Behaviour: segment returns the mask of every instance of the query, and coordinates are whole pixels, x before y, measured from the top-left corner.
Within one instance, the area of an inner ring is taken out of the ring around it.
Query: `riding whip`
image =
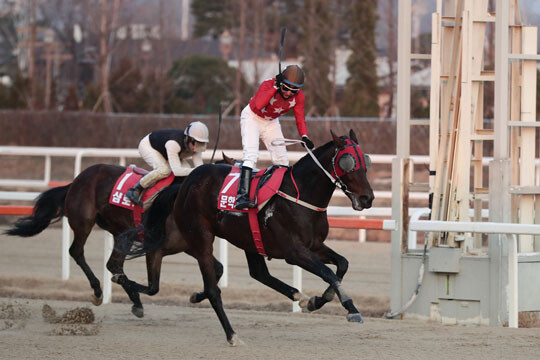
[[[284,41],[286,30],[286,28],[284,27],[281,32],[280,48],[279,55],[279,74],[283,73],[282,72],[281,69],[282,51],[284,45]]]
[[[210,163],[213,163],[213,161],[217,148],[219,142],[221,123],[222,123],[222,119],[221,102],[219,102],[218,107],[218,130],[215,144],[212,155],[210,161]]]

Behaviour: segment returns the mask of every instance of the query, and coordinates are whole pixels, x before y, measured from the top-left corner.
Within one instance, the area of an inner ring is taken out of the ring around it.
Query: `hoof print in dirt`
[[[30,316],[31,314],[25,305],[7,303],[5,304],[0,304],[0,331],[21,329],[25,327],[26,321]]]

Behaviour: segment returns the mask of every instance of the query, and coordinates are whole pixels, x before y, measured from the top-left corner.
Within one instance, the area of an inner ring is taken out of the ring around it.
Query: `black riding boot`
[[[241,174],[240,176],[235,208],[240,210],[249,208],[253,208],[257,205],[255,203],[249,200],[249,195],[250,185],[252,170],[250,167],[242,166],[241,170]]]
[[[134,203],[139,206],[143,206],[142,199],[142,191],[145,189],[140,185],[139,181],[135,186],[129,189],[126,193],[126,197],[132,201]]]

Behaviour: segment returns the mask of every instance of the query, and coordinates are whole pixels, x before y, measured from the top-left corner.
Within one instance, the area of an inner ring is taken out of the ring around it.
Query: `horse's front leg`
[[[347,320],[351,322],[363,322],[363,318],[355,306],[351,298],[348,296],[340,282],[340,280],[337,275],[318,258],[317,255],[306,248],[301,248],[290,252],[285,259],[289,264],[297,265],[310,272],[322,278],[326,282],[328,283],[338,296],[343,307],[348,311]]]
[[[221,292],[217,284],[216,273],[214,269],[214,258],[211,254],[211,251],[203,251],[205,250],[196,253],[190,252],[187,253],[197,259],[204,283],[204,291],[208,298],[226,334],[227,340],[231,346],[236,346],[243,345],[243,343],[238,337],[232,328],[224,310],[221,296]]]
[[[217,282],[220,280],[223,274],[224,268],[223,270],[223,266],[214,256],[213,260],[213,264]],[[192,303],[198,303],[206,299],[207,299],[207,295],[204,290],[201,292],[196,292],[192,294],[189,300]]]
[[[265,261],[262,255],[248,252],[246,251],[245,253],[251,277],[282,294],[294,301],[299,301],[300,307],[304,308],[307,306],[309,298],[297,289],[272,276],[269,272]]]
[[[322,247],[316,252],[319,257],[323,263],[328,264],[333,264],[337,267],[336,271],[336,275],[341,283],[344,276],[348,269],[348,262],[345,258],[328,247],[322,243]],[[307,307],[308,311],[314,311],[319,309],[327,303],[333,300],[335,296],[335,291],[333,287],[329,286],[324,292],[321,297],[317,296],[310,297]]]

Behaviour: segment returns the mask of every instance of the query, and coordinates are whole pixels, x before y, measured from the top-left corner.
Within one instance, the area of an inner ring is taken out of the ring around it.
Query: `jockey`
[[[299,134],[309,149],[314,147],[313,143],[308,137],[304,114],[305,97],[301,89],[304,83],[304,73],[298,65],[290,65],[273,79],[264,81],[242,112],[240,121],[243,151],[243,161],[235,208],[240,210],[257,206],[249,198],[249,189],[252,170],[257,162],[259,146],[259,138],[261,138],[271,155],[271,160],[274,165],[288,166],[289,162],[285,145],[272,145],[273,140],[283,138],[279,120],[279,116],[293,109]]]
[[[193,169],[186,160],[191,158],[195,167],[202,165],[202,152],[204,152],[209,141],[209,131],[206,125],[201,122],[197,121],[192,123],[184,130],[172,129],[160,130],[154,131],[147,135],[140,141],[138,149],[141,157],[154,169],[139,180],[141,181],[127,191],[126,196],[137,205],[142,205],[142,192],[160,180],[167,177],[173,172],[175,176],[187,176]]]

